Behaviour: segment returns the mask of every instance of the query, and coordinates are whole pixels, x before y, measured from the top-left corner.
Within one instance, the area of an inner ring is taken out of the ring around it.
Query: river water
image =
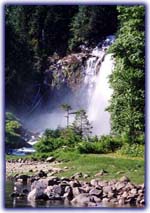
[[[68,208],[72,207],[68,205],[63,205],[65,204],[61,201],[46,201],[40,200],[33,202],[28,202],[27,198],[25,197],[13,198],[10,196],[13,191],[13,182],[11,181],[6,181],[5,190],[5,198],[4,196],[5,203],[5,208]]]

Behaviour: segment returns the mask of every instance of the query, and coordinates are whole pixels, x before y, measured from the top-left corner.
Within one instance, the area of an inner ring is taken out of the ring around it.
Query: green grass
[[[87,180],[94,178],[100,178],[101,180],[105,180],[118,179],[123,176],[126,175],[133,183],[140,184],[144,183],[144,159],[140,158],[133,157],[119,156],[120,155],[114,153],[112,154],[79,154],[78,152],[74,151],[68,151],[58,150],[52,153],[49,153],[49,156],[53,156],[62,161],[62,163],[58,165],[63,169],[66,165],[69,169],[64,172],[58,174],[58,176],[63,177],[69,177],[73,175],[78,172],[82,172],[83,174],[87,174],[90,176]],[[99,173],[102,169],[106,170],[108,173],[103,175],[99,177],[95,177],[95,174]],[[11,156],[10,156],[5,159],[11,159]],[[28,156],[28,158],[32,158],[32,156]],[[24,158],[26,157],[22,157],[20,158]]]
[[[144,182],[144,160],[140,158],[126,158],[125,156],[121,157],[114,154],[112,155],[108,154],[104,155],[98,154],[82,154],[74,153],[60,152],[58,159],[69,161],[61,164],[60,167],[65,167],[66,165],[69,169],[63,173],[62,173],[58,176],[65,176],[69,177],[73,175],[77,172],[80,172],[85,173],[90,175],[91,176],[87,179],[95,178],[95,175],[103,169],[107,171],[108,173],[104,175],[99,177],[100,179],[105,180],[118,179],[124,175],[128,176],[131,181],[137,184],[145,183]]]

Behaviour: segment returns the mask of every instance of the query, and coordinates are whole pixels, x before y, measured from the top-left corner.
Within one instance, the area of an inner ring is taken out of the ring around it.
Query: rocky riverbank
[[[50,157],[43,161],[32,160],[22,159],[21,158],[16,160],[12,160],[6,161],[6,177],[13,176],[16,174],[26,174],[31,173],[35,174],[39,173],[41,169],[45,172],[47,173],[51,173],[49,174],[52,175],[56,173],[61,171],[63,169],[60,169],[57,165],[61,164],[59,163],[61,162],[57,161],[52,157]]]
[[[57,177],[57,173],[59,173],[63,170],[57,165],[61,162],[53,161],[52,158],[48,158],[50,162],[28,162],[30,161],[23,162],[20,160],[22,162],[6,162],[7,173],[9,177],[12,171],[18,173],[18,175],[11,175],[14,185],[14,190],[11,194],[12,197],[26,197],[28,201],[32,205],[36,200],[53,201],[60,201],[64,203],[64,205],[75,207],[105,207],[103,206],[112,207],[144,207],[144,184],[140,185],[136,185],[131,182],[126,176],[121,177],[120,180],[103,181],[99,178],[96,178],[89,181],[84,180],[79,180],[80,174],[77,174],[69,178],[62,177],[62,178]],[[34,175],[23,175],[27,171],[33,172]],[[65,167],[64,170],[69,168]]]

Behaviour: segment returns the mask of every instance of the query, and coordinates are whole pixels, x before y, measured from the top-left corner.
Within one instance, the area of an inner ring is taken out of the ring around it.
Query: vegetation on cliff
[[[119,139],[123,145],[125,141],[125,150],[129,150],[129,144],[138,149],[139,144],[144,144],[144,134],[145,126],[144,122],[145,92],[145,42],[144,13],[145,9],[143,5],[128,5],[124,6],[104,5],[54,5],[35,5],[5,5],[5,17],[6,41],[5,45],[6,53],[5,73],[6,99],[6,108],[16,111],[22,109],[24,113],[32,112],[39,106],[45,106],[46,95],[50,94],[54,83],[60,85],[61,79],[57,82],[59,74],[54,68],[54,73],[48,82],[48,85],[44,83],[45,71],[50,75],[53,64],[52,60],[62,62],[65,84],[71,84],[75,87],[83,76],[81,74],[81,67],[86,57],[83,55],[84,60],[78,61],[76,56],[71,52],[79,52],[79,46],[84,44],[89,47],[94,45],[105,36],[109,34],[116,34],[116,40],[110,51],[114,53],[115,63],[115,67],[114,71],[110,77],[110,84],[114,91],[112,97],[110,105],[108,109],[111,113],[112,135],[109,139],[109,143],[114,143],[114,137],[117,142],[112,146],[120,148],[120,145],[116,145]],[[72,146],[71,141],[75,144],[76,140],[79,142],[78,149],[83,152],[96,152],[92,150],[102,150],[100,143],[95,138],[95,143],[82,143],[82,137],[77,137],[83,135],[76,131],[76,135],[70,128],[63,130],[57,139],[55,146],[66,145]],[[7,144],[17,142],[20,138],[20,123],[15,119],[11,121],[6,118],[6,140]],[[44,150],[46,146],[49,146],[48,151],[52,150],[54,145],[51,136],[44,136],[36,147],[40,151]],[[70,60],[64,57],[68,54],[72,55],[71,56],[72,63],[64,66],[65,59]],[[62,133],[69,138],[69,140],[62,137]],[[106,151],[110,152],[111,148]]]
[[[36,104],[37,102],[39,107],[44,105],[46,98],[48,88],[44,84],[44,80],[45,70],[49,68],[51,62],[49,62],[49,57],[56,54],[61,57],[65,56],[72,47],[70,46],[76,46],[85,43],[93,41],[97,42],[102,37],[110,33],[114,33],[117,25],[116,6],[100,6],[56,5],[8,5],[5,6],[5,16],[6,42],[5,46],[6,52],[6,61],[5,65],[6,75],[6,108],[11,106],[11,110],[17,111],[16,108],[28,113],[35,104],[33,101],[39,89],[40,91],[41,99],[37,97]],[[66,82],[69,74],[73,70],[68,67],[70,70],[64,71]],[[81,20],[84,22],[80,24]],[[84,25],[85,21],[87,25]],[[73,69],[77,69],[74,66]]]

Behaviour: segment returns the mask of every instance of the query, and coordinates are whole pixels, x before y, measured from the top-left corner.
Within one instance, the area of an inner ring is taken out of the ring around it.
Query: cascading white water
[[[58,127],[66,127],[66,120],[65,113],[60,108],[60,104],[65,103],[70,104],[74,111],[81,109],[85,109],[87,113],[89,121],[90,121],[93,127],[93,135],[105,135],[109,134],[110,130],[110,117],[109,113],[105,109],[109,106],[108,102],[112,93],[112,91],[109,87],[108,79],[108,75],[111,74],[113,67],[113,60],[110,54],[105,53],[109,47],[114,41],[114,36],[108,36],[105,41],[99,43],[97,47],[93,49],[93,50],[90,54],[88,50],[87,56],[89,57],[86,64],[86,68],[80,70],[85,77],[80,88],[76,90],[74,96],[70,95],[70,92],[67,96],[65,90],[64,94],[62,89],[60,97],[62,96],[61,100],[56,101],[55,99],[51,101],[51,111],[40,114],[33,116],[28,123],[28,119],[24,122],[28,128],[32,129],[35,131],[44,131],[44,129],[49,128],[54,129]],[[57,62],[54,67],[55,67],[59,74],[62,67],[60,69],[60,60],[57,65]],[[70,114],[70,125],[74,118],[74,114]],[[64,76],[61,76],[63,81],[65,81]],[[79,58],[81,59],[81,55]]]
[[[110,87],[108,80],[108,76],[112,73],[114,61],[113,62],[112,54],[106,54],[106,50],[110,45],[112,41],[112,38],[114,39],[114,37],[105,40],[105,42],[102,47],[103,48],[95,48],[92,53],[90,58],[89,59],[88,58],[86,72],[85,70],[86,75],[84,83],[87,85],[88,101],[88,105],[87,112],[89,120],[92,124],[93,128],[93,135],[108,135],[110,132],[110,113],[104,110],[108,107],[110,98],[112,93],[112,89]],[[110,41],[108,42],[106,44],[106,41]]]

